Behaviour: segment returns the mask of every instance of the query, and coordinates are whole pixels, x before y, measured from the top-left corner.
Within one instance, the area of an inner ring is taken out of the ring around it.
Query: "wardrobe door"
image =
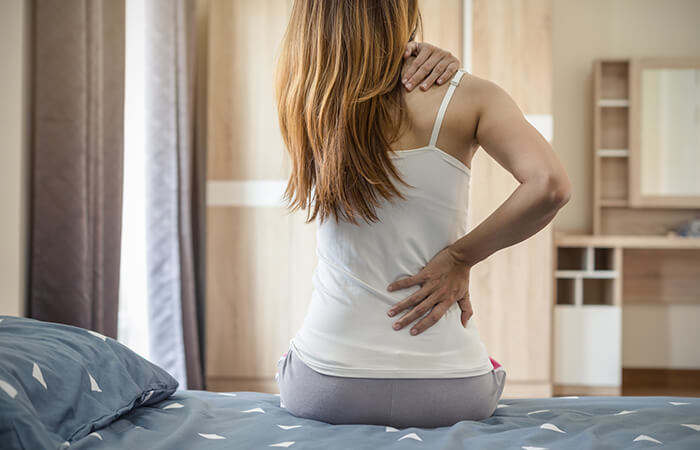
[[[552,224],[524,242],[498,252],[472,269],[470,292],[479,331],[492,357],[503,364],[508,374],[503,397],[551,397],[552,387],[551,349],[552,343]],[[492,80],[509,92],[531,123],[550,141],[552,119],[551,0],[472,0],[465,3],[472,8],[471,52],[472,74]],[[472,163],[470,228],[482,221],[508,197],[517,186],[517,181],[480,148]]]
[[[281,200],[290,168],[279,130],[274,95],[274,70],[276,58],[291,10],[292,0],[211,0],[209,7],[209,35],[207,113],[207,251],[206,360],[207,386],[209,390],[279,392],[274,376],[278,359],[301,322],[311,291],[311,277],[315,261],[315,224],[304,225],[304,214],[288,214]]]

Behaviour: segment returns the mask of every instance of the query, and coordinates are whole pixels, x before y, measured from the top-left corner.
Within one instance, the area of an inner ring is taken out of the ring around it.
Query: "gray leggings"
[[[492,415],[502,394],[505,383],[506,373],[502,365],[484,375],[462,378],[362,378],[331,376],[314,371],[297,357],[290,348],[277,363],[278,371],[276,377],[280,390],[281,405],[293,415],[334,424],[367,424],[386,425],[398,428],[415,427],[427,428],[451,426],[462,420],[482,420]]]

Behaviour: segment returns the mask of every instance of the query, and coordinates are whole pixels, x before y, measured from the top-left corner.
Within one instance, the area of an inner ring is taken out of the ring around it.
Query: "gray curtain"
[[[30,205],[29,317],[85,327],[116,338],[119,284],[123,149],[124,59],[125,6],[123,0],[34,0],[32,4],[32,139]]]
[[[147,190],[146,205],[147,227],[147,271],[150,347],[151,360],[171,373],[184,386],[190,389],[203,389],[202,339],[200,333],[204,302],[201,284],[200,244],[202,171],[199,166],[202,149],[195,144],[196,104],[195,80],[197,31],[195,0],[147,0],[145,21],[146,37],[144,44],[146,53],[146,168]]]

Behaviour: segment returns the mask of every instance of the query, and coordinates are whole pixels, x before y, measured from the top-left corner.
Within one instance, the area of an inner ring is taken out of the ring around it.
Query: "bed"
[[[18,318],[0,317],[0,448],[113,449],[251,449],[274,448],[313,449],[598,449],[652,448],[700,449],[700,399],[691,397],[563,397],[532,399],[502,399],[493,416],[481,421],[462,421],[450,427],[401,429],[375,425],[334,425],[294,416],[281,406],[279,395],[255,392],[220,393],[200,391],[176,390],[177,382],[161,369],[144,360],[117,342],[89,330]]]

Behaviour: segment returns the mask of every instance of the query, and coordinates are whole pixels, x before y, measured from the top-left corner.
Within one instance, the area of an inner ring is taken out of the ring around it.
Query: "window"
[[[126,0],[126,6],[124,139],[124,165],[123,204],[118,331],[118,340],[145,358],[149,359],[149,343],[146,262],[145,171],[145,137],[144,122],[145,58],[143,46],[144,36],[144,2],[140,0]]]

